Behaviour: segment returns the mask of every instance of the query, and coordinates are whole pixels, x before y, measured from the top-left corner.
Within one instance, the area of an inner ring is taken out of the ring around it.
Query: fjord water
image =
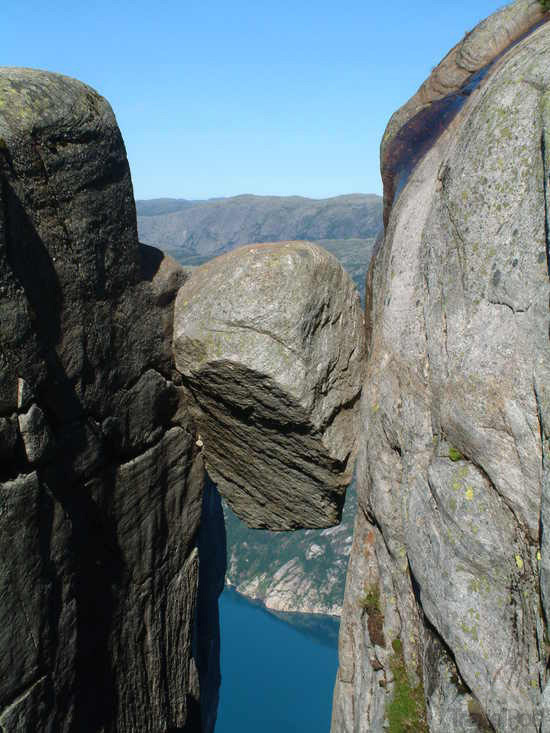
[[[221,633],[221,670],[222,678],[218,716],[215,733],[329,733],[333,690],[337,667],[337,646],[334,632],[327,635],[326,620],[317,624],[314,617],[308,617],[308,629],[297,628],[271,614],[257,604],[251,603],[235,592],[226,589],[219,600]],[[330,622],[335,628],[336,622]]]

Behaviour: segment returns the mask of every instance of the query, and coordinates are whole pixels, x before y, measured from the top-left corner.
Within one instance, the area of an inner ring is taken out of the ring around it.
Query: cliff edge
[[[122,139],[109,104],[89,87],[63,76],[24,69],[0,69],[0,303],[2,330],[0,382],[0,542],[3,561],[0,577],[0,725],[3,731],[183,730],[198,725],[198,677],[191,653],[198,577],[196,537],[201,513],[203,467],[192,421],[183,404],[170,350],[173,298],[186,273],[156,249],[139,247],[130,174]]]

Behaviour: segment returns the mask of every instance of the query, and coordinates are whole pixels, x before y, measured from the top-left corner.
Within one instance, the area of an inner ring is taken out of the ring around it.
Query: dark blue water
[[[333,690],[337,667],[337,649],[334,633],[327,635],[324,624],[316,624],[314,618],[307,617],[310,629],[299,630],[269,613],[260,606],[247,601],[233,591],[225,590],[220,598],[221,654],[221,667],[222,679],[218,717],[215,733],[329,733]]]

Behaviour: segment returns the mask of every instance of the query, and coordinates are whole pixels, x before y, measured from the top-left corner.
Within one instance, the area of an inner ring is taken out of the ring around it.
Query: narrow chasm
[[[220,638],[217,599],[226,583],[278,613],[292,613],[295,625],[310,630],[324,625],[323,640],[330,634],[329,648],[336,671],[335,622],[341,609],[345,568],[351,544],[351,525],[356,491],[352,489],[344,526],[341,522],[346,490],[352,480],[358,434],[359,401],[364,373],[365,338],[363,313],[355,285],[337,260],[319,246],[306,242],[282,242],[240,247],[197,268],[179,290],[174,307],[174,359],[197,431],[197,444],[207,472],[199,537],[200,564],[197,621],[194,640],[200,684],[202,726],[209,733],[214,729],[218,699]],[[221,598],[228,624],[237,617],[229,609],[233,601],[229,591]],[[274,622],[249,607],[251,627]],[[258,638],[246,633],[252,655],[256,654]],[[221,694],[228,694],[235,672],[231,673]],[[268,555],[275,549],[281,563]],[[325,663],[311,662],[320,672]],[[313,614],[325,618],[312,623]]]
[[[278,531],[252,529],[236,516],[208,477],[206,484],[202,523],[199,538],[200,562],[198,628],[204,627],[209,640],[199,639],[197,658],[200,680],[203,730],[212,731],[215,722],[218,733],[233,731],[237,726],[246,731],[256,731],[259,724],[270,733],[298,723],[304,731],[326,730],[330,722],[332,690],[337,669],[337,644],[347,565],[351,548],[356,503],[355,482],[348,489],[341,523],[331,528]],[[221,573],[226,564],[225,590],[219,601],[219,617],[217,598],[223,584]],[[217,685],[219,681],[218,654],[221,650],[221,684],[218,709]],[[304,710],[303,700],[312,695],[318,702]],[[227,564],[220,553],[227,546]],[[218,621],[221,625],[221,639],[217,632]],[[210,662],[204,658],[208,649]]]
[[[199,574],[197,608],[193,641],[193,656],[197,663],[200,685],[200,699],[201,727],[202,733],[213,733],[217,715],[221,680],[220,667],[220,625],[218,600],[224,588],[227,562],[226,532],[221,498],[215,485],[206,473],[204,486],[200,528],[198,538],[199,560]]]

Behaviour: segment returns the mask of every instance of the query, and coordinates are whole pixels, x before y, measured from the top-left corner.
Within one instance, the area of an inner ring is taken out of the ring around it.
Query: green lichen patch
[[[394,689],[393,696],[387,707],[386,713],[389,725],[389,733],[428,733],[428,729],[424,689],[422,681],[415,687],[411,685],[407,673],[401,641],[395,638],[392,642],[393,653],[390,662],[390,667],[394,677]]]
[[[360,604],[362,608],[368,611],[370,610],[375,611],[380,611],[380,593],[378,585],[375,584],[365,585],[365,592],[363,596],[360,601]]]
[[[451,461],[456,462],[463,459],[462,455],[457,449],[450,445],[449,450],[449,457]]]
[[[478,628],[476,623],[472,623],[469,625],[463,620],[460,625],[460,626],[464,634],[471,638],[471,640],[477,643],[479,642],[479,637]]]

